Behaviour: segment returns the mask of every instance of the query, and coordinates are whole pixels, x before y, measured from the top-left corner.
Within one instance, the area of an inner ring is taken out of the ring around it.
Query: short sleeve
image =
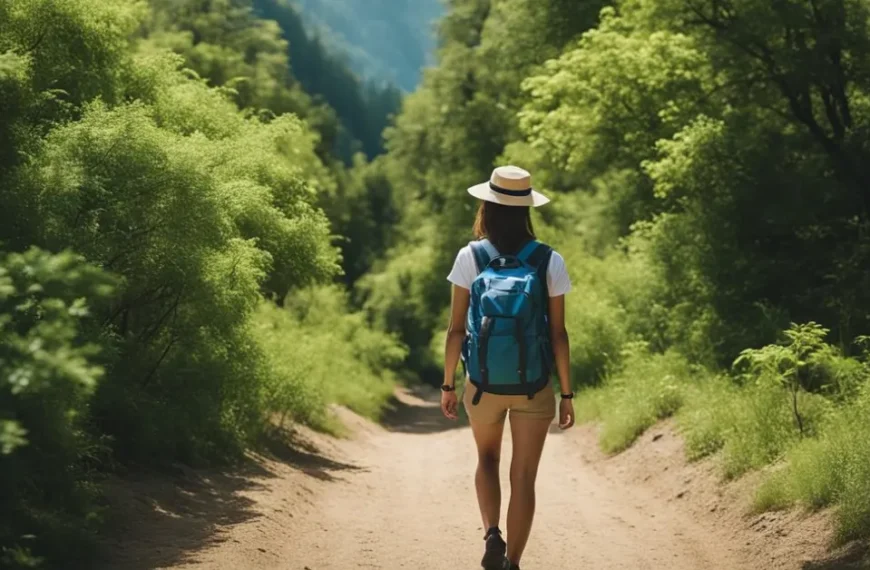
[[[548,273],[547,271],[549,295],[555,297],[567,294],[572,290],[572,284],[567,269],[564,258],[557,252],[553,251],[548,267]]]
[[[461,249],[458,253],[451,271],[447,278],[447,280],[456,285],[470,290],[473,282],[477,275],[477,271],[473,253],[470,247],[466,246]]]

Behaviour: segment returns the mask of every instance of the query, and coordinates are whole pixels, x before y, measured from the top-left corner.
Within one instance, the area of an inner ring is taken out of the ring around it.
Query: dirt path
[[[385,429],[346,415],[356,435],[346,442],[314,437],[318,448],[305,451],[277,450],[275,458],[258,458],[256,471],[229,480],[208,476],[167,498],[141,501],[144,521],[124,530],[133,537],[118,544],[112,567],[133,570],[165,568],[232,570],[276,569],[287,570],[408,569],[423,570],[477,568],[483,542],[473,485],[476,458],[469,428],[442,421],[436,403],[401,392]],[[538,513],[523,563],[523,569],[670,570],[719,570],[801,567],[796,560],[759,566],[758,556],[752,556],[742,534],[684,507],[662,482],[641,483],[643,464],[628,466],[602,459],[594,447],[594,437],[588,428],[562,433],[552,429],[545,448],[538,484]],[[132,496],[154,495],[153,490],[126,488]],[[510,436],[506,430],[503,458],[510,458]],[[503,489],[508,490],[507,461],[502,464]],[[231,486],[233,501],[222,500],[226,486]],[[171,508],[181,500],[186,508]]]

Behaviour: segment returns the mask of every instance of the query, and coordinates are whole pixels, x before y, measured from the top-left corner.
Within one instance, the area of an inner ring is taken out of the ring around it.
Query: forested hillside
[[[244,108],[269,109],[272,113],[294,112],[307,119],[321,135],[323,150],[333,153],[350,163],[355,152],[363,152],[370,158],[383,151],[381,135],[390,116],[398,110],[401,98],[397,88],[390,84],[376,85],[364,82],[357,73],[348,66],[340,52],[330,51],[311,29],[305,27],[298,11],[286,0],[258,0],[251,2],[212,0],[204,4],[187,1],[156,0],[151,4],[160,8],[144,24],[141,31],[150,44],[158,48],[170,49],[185,56],[185,63],[197,71],[213,86],[226,85],[237,91],[237,102]]]
[[[317,100],[326,102],[338,117],[338,123],[328,137],[335,140],[331,149],[348,163],[355,152],[363,152],[369,159],[383,152],[382,133],[392,115],[398,111],[401,95],[395,82],[380,81],[376,82],[366,78],[360,71],[362,64],[347,60],[342,46],[336,45],[321,36],[317,28],[305,24],[297,7],[288,0],[253,0],[253,5],[258,15],[277,24],[289,45],[293,73],[305,90]]]
[[[300,6],[303,19],[317,30],[323,43],[347,55],[353,67],[360,70],[365,77],[379,83],[387,81],[409,92],[414,90],[419,83],[422,68],[432,63],[437,30],[436,25],[445,8],[441,0],[369,0],[365,2],[354,0],[294,0]]]

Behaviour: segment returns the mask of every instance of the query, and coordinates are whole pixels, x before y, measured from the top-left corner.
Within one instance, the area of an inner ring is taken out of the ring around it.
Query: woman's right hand
[[[442,391],[441,396],[441,410],[445,417],[452,420],[458,419],[458,400],[455,389],[451,391]]]

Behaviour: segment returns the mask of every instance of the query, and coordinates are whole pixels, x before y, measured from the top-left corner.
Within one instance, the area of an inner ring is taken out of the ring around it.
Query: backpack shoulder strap
[[[487,246],[488,244],[487,240],[472,241],[469,245],[474,257],[478,275],[484,270],[493,258]]]
[[[553,251],[551,247],[541,242],[533,240],[524,246],[517,256],[520,260],[537,270],[543,265],[547,266]]]
[[[531,240],[524,245],[517,254],[516,257],[521,261],[531,266],[536,268],[537,264],[532,263],[532,256],[537,250],[539,246],[543,245],[542,243],[535,240]]]
[[[533,241],[525,246],[518,256],[522,261],[532,267],[536,271],[544,291],[545,298],[549,298],[548,284],[547,275],[549,263],[552,256],[553,250],[551,247],[541,242]]]

